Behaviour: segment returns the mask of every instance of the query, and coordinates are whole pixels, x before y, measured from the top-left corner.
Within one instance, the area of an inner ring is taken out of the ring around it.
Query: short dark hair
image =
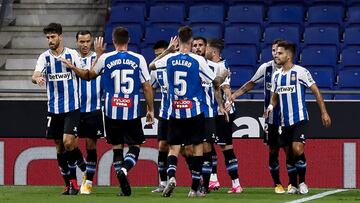
[[[199,36],[197,36],[192,39],[194,40],[202,40],[206,45],[207,43],[207,39],[203,37]]]
[[[164,40],[161,40],[157,41],[153,46],[154,51],[156,49],[162,48],[166,49],[169,45],[170,44],[166,41]]]
[[[278,44],[279,43],[283,41],[286,41],[280,38],[277,39],[273,40],[272,45]]]
[[[224,48],[224,44],[223,40],[219,39],[208,39],[207,43],[207,47],[208,46],[218,49],[220,53]]]
[[[295,54],[296,48],[296,44],[291,42],[286,41],[282,41],[277,44],[278,47],[282,47],[286,50],[290,51],[294,56]]]
[[[78,40],[79,35],[85,35],[89,34],[90,36],[91,37],[92,37],[92,33],[88,30],[81,30],[77,32],[76,36],[76,40]]]
[[[50,34],[54,33],[60,35],[62,34],[62,25],[58,23],[51,23],[49,24],[45,27],[43,29],[43,33],[46,34]]]
[[[128,28],[120,27],[116,27],[113,31],[112,36],[115,44],[122,45],[127,44],[129,41],[129,33],[127,29]]]
[[[187,43],[185,42],[189,42],[192,37],[192,31],[191,27],[187,26],[183,26],[178,29],[178,35],[180,42]]]

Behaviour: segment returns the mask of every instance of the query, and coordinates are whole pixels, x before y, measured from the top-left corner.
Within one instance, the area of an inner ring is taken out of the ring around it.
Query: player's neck
[[[64,47],[63,46],[59,46],[58,48],[54,50],[50,50],[50,51],[53,56],[57,56],[61,55],[64,50]]]
[[[216,63],[221,61],[221,60],[220,56],[214,56],[211,60],[211,61],[216,62]]]
[[[294,65],[292,62],[289,62],[285,63],[282,67],[284,72],[289,71]]]
[[[127,51],[128,49],[128,45],[127,44],[125,45],[115,45],[116,52],[117,51]]]
[[[191,52],[191,44],[187,44],[183,43],[185,44],[180,44],[179,47],[179,52],[183,53],[187,53]]]
[[[92,53],[92,51],[90,51],[87,53],[83,53],[79,51],[81,57],[84,58],[85,58],[91,55]]]

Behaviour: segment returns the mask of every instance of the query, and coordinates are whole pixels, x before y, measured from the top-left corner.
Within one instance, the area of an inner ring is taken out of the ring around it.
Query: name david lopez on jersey
[[[57,81],[68,80],[72,79],[72,75],[71,72],[66,72],[68,73],[60,73],[48,74],[48,80],[51,81]]]
[[[133,61],[129,59],[115,59],[117,60],[109,61],[111,62],[106,65],[108,69],[110,69],[114,66],[123,64],[124,65],[129,65],[134,69],[136,69],[138,66],[138,64]]]

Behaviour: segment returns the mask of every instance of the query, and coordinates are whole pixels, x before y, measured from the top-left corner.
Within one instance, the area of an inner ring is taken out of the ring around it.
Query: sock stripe
[[[281,166],[277,165],[278,166],[274,167],[269,166],[269,170],[271,171],[275,171],[279,170],[279,167]]]
[[[136,161],[133,157],[129,156],[125,156],[124,161],[130,161],[133,165],[134,167],[136,165]]]
[[[227,165],[227,170],[230,171],[234,171],[238,169],[238,164],[232,164],[228,166]]]
[[[295,166],[298,168],[305,168],[307,165],[306,161],[305,163],[295,163]]]

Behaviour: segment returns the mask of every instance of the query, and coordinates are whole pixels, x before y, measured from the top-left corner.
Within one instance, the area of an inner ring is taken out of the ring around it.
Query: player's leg
[[[167,167],[167,159],[169,151],[169,146],[166,140],[167,138],[168,124],[168,120],[166,120],[161,118],[159,119],[158,128],[158,132],[157,136],[159,144],[158,165],[158,173],[160,178],[160,182],[159,187],[155,188],[152,192],[160,192],[162,193],[167,183],[167,171],[166,173]]]
[[[97,163],[97,151],[96,149],[97,139],[104,135],[104,131],[102,114],[101,110],[88,113],[81,114],[81,118],[79,128],[79,133],[80,137],[86,137],[86,149],[87,153],[86,162],[86,172],[83,178],[82,184],[80,190],[80,194],[91,194],[92,190],[92,185],[94,176],[96,171]]]
[[[70,171],[68,165],[65,148],[63,142],[63,136],[64,116],[61,114],[56,114],[48,113],[47,118],[48,120],[47,125],[47,129],[46,138],[54,140],[55,146],[56,146],[57,156],[57,160],[60,171],[61,174],[64,180],[65,186],[65,188],[62,194],[65,195],[69,195],[70,183]]]
[[[201,174],[202,172],[202,177],[203,181],[202,186],[202,190],[205,194],[209,192],[209,186],[210,178],[212,171],[212,150],[213,144],[211,144],[215,142],[215,137],[216,131],[215,127],[216,123],[215,122],[215,118],[205,118],[204,133],[203,131],[204,135],[203,141],[204,139],[203,146],[203,164]]]
[[[218,159],[217,154],[215,149],[215,145],[212,143],[211,155],[212,161],[212,170],[209,183],[209,189],[212,190],[218,190],[220,188],[220,184],[217,177],[217,169]]]
[[[193,150],[193,146],[191,144],[187,144],[184,146],[185,145],[181,145],[180,152],[179,152],[184,158],[190,172],[191,172],[192,164]]]
[[[63,141],[66,153],[70,171],[70,189],[72,186],[74,190],[74,194],[78,192],[79,191],[79,187],[77,183],[76,176],[76,164],[84,173],[86,169],[86,165],[82,154],[79,148],[78,147],[78,138],[77,136],[80,119],[80,111],[78,110],[74,110],[76,111],[69,112],[65,114],[64,123],[64,130]]]
[[[278,156],[279,156],[279,130],[278,132],[279,127],[277,125],[269,124],[268,123],[267,131],[267,135],[266,137],[268,138],[266,143],[268,144],[269,148],[269,167],[270,173],[274,183],[275,189],[275,193],[285,193],[285,191],[281,183],[280,178],[280,168]]]
[[[280,136],[283,141],[284,145],[287,148],[289,148],[288,152],[286,156],[286,164],[289,180],[290,185],[289,183],[287,190],[288,189],[287,193],[290,194],[294,194],[298,193],[297,184],[297,170],[296,170],[294,157],[292,151],[293,153],[292,146],[292,140],[293,128],[292,126],[288,126],[286,127],[282,127],[282,132]]]
[[[306,168],[307,164],[306,159],[304,152],[305,142],[306,138],[305,136],[307,127],[307,123],[306,121],[302,121],[298,123],[297,123],[295,128],[294,130],[292,146],[294,160],[295,166],[297,170],[299,181],[299,192],[302,194],[307,194],[308,192],[308,187],[305,183]]]
[[[231,114],[230,116],[229,114],[230,122],[226,122],[224,116],[219,116],[218,115],[216,124],[217,126],[217,130],[216,132],[219,138],[219,139],[218,143],[223,153],[225,160],[225,164],[228,173],[231,178],[232,182],[232,189],[227,192],[230,193],[241,193],[243,190],[240,184],[238,173],[238,161],[234,152],[234,151],[232,143],[232,125],[234,118],[235,114]]]

